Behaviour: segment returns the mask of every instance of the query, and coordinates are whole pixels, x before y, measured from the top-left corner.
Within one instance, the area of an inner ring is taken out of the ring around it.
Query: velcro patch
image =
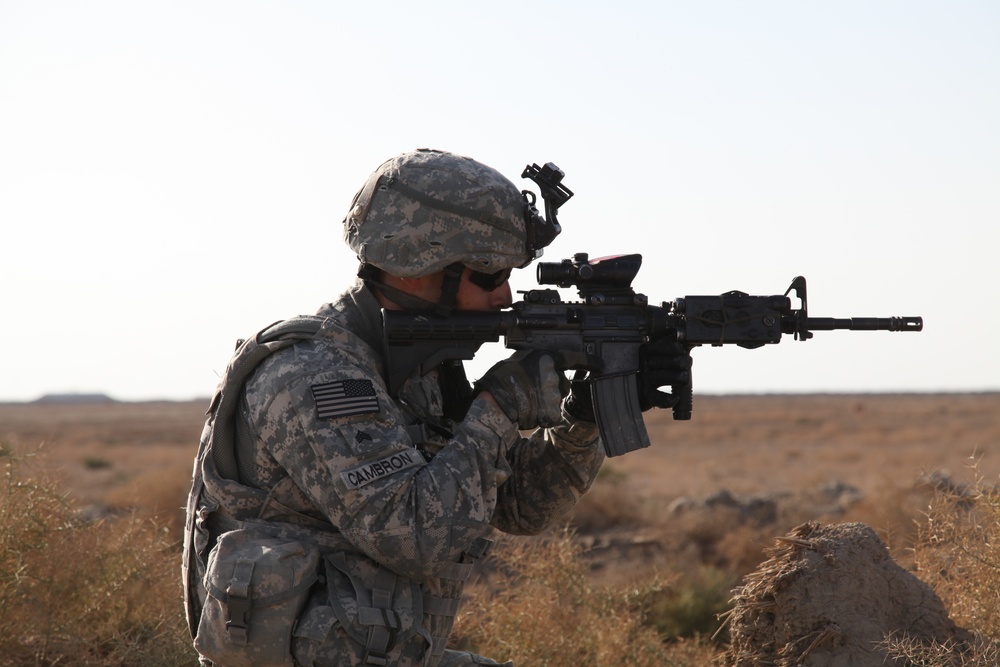
[[[377,413],[380,409],[373,383],[366,379],[346,379],[311,386],[317,409],[317,419],[326,420],[369,413]]]
[[[341,472],[341,476],[347,486],[352,489],[356,489],[395,473],[413,467],[426,464],[423,456],[415,449],[401,451],[378,460]]]

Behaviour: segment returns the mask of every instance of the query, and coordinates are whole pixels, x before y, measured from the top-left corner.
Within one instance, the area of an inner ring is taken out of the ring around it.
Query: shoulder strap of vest
[[[266,357],[299,341],[314,338],[326,320],[318,316],[302,316],[276,322],[258,332],[254,337],[239,342],[237,351],[229,363],[209,409],[210,414],[214,412],[213,428],[209,446],[219,475],[227,479],[238,480],[238,471],[234,449],[235,437],[235,417],[244,385],[250,375]]]

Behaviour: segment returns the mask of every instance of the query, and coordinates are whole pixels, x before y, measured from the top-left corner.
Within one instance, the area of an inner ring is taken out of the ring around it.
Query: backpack
[[[238,341],[236,352],[228,364],[209,406],[192,475],[192,483],[187,502],[182,563],[182,574],[186,616],[192,639],[196,638],[203,611],[203,602],[209,595],[203,584],[207,566],[208,555],[218,537],[211,532],[208,525],[214,514],[233,520],[252,519],[263,509],[268,497],[267,492],[240,484],[235,451],[236,418],[241,396],[247,379],[266,357],[298,342],[315,338],[327,319],[319,316],[302,316],[273,323],[248,339]]]

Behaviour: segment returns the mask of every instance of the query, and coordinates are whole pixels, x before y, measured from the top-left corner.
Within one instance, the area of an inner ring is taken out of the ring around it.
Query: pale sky
[[[0,0],[0,401],[31,400],[47,393],[102,392],[122,400],[185,399],[210,395],[238,338],[334,299],[353,278],[357,261],[341,239],[341,221],[354,193],[381,162],[403,151],[429,146],[469,155],[502,171],[520,185],[524,164],[556,162],[576,195],[559,214],[564,230],[543,259],[642,252],[645,263],[634,286],[655,304],[689,294],[781,294],[797,274],[808,277],[810,315],[835,317],[922,315],[923,333],[821,332],[805,344],[791,340],[759,350],[700,348],[693,352],[695,393],[947,391],[1000,390],[1000,309],[994,301],[1000,285],[1000,3],[990,1],[684,2],[425,2]],[[469,369],[473,378],[507,351],[495,344]],[[533,268],[514,277],[516,290],[534,286]]]

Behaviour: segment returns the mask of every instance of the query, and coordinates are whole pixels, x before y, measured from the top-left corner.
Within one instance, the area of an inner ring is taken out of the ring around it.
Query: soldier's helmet
[[[509,180],[497,171],[470,158],[443,151],[420,149],[391,158],[377,169],[358,192],[344,221],[343,237],[363,264],[374,266],[396,276],[408,278],[429,275],[457,263],[488,274],[525,266],[541,254],[541,250],[555,235],[523,193]]]

